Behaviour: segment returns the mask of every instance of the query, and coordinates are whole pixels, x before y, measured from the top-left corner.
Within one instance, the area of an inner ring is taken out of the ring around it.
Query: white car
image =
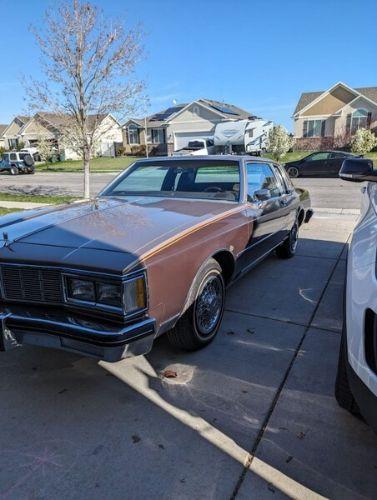
[[[371,160],[363,159],[345,159],[339,175],[342,179],[357,182],[368,181],[362,188],[362,204],[360,218],[354,230],[348,253],[345,294],[344,299],[344,319],[335,392],[338,403],[343,407],[355,414],[361,414],[373,429],[377,433],[377,252],[377,171],[373,171],[373,164]]]
[[[198,139],[188,142],[187,146],[179,150],[173,151],[173,156],[198,156],[209,155],[214,154],[215,150],[214,143],[213,139]]]

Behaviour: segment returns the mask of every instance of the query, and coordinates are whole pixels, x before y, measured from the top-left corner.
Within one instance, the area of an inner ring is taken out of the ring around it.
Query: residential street
[[[271,257],[230,289],[224,321],[219,335],[210,347],[195,353],[175,353],[162,337],[149,355],[113,364],[100,363],[63,352],[27,347],[0,355],[0,392],[2,404],[0,415],[0,497],[12,499],[33,498],[168,498],[282,498],[286,495],[298,498],[373,498],[377,490],[377,438],[367,426],[338,407],[333,395],[341,327],[342,292],[345,267],[345,245],[355,221],[355,216],[317,216],[302,229],[297,256],[287,261]],[[163,379],[161,373],[166,369],[176,370],[176,379]]]
[[[47,173],[43,172],[27,176],[12,176],[5,174],[0,174],[0,191],[5,191],[32,192],[35,194],[67,194],[81,196],[83,189],[83,175],[78,173]],[[359,209],[360,205],[360,189],[361,185],[344,181],[337,178],[299,178],[294,180],[294,184],[298,187],[304,187],[310,190],[313,207],[328,208]],[[101,174],[96,173],[91,176],[92,181],[91,188],[91,192],[95,194],[113,179],[116,174],[107,173]]]

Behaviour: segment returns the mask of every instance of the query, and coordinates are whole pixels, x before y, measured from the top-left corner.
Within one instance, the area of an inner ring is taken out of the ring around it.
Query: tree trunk
[[[84,154],[83,162],[84,170],[84,198],[89,200],[90,196],[90,155],[88,151],[85,151]]]

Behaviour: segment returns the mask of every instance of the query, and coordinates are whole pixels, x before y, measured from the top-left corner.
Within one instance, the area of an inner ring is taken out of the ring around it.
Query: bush
[[[275,160],[279,161],[281,157],[285,155],[290,149],[293,145],[293,140],[288,134],[284,127],[280,125],[273,127],[269,134],[267,144],[267,152],[271,153]]]
[[[358,129],[351,142],[351,152],[359,154],[365,154],[370,152],[377,144],[377,138],[374,133],[367,129]]]

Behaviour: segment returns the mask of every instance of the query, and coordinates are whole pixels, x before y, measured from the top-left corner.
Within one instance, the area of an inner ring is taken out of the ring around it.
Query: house
[[[145,118],[137,119],[133,118],[128,120],[123,127],[123,143],[126,153],[131,154],[143,153],[147,142],[149,154],[160,155],[170,154],[174,151],[187,146],[188,142],[200,138],[213,138],[215,127],[217,123],[225,121],[233,121],[255,117],[250,113],[233,105],[207,99],[199,99],[192,102],[173,106]],[[147,129],[147,140],[145,140],[145,129]]]
[[[294,135],[297,149],[325,149],[346,146],[358,128],[377,129],[377,87],[371,87],[351,88],[343,82],[339,82],[327,90],[314,92],[306,92],[301,95],[293,115],[294,123]]]
[[[0,124],[0,148],[5,149],[9,148],[8,147],[8,143],[7,145],[5,138],[3,136],[3,135],[5,131],[8,127],[8,125],[6,124]]]
[[[79,159],[78,153],[72,148],[67,145],[67,141],[63,140],[67,130],[70,128],[71,119],[69,115],[44,112],[38,112],[32,117],[27,117],[24,121],[23,125],[17,128],[20,123],[20,117],[16,117],[6,131],[5,137],[8,139],[9,149],[17,148],[22,143],[26,147],[38,147],[38,142],[42,139],[49,141],[64,155],[65,159]],[[89,131],[93,129],[95,123],[97,122],[98,126],[97,134],[98,138],[95,142],[95,156],[115,156],[117,147],[122,144],[123,139],[121,126],[111,114],[104,115],[90,115],[88,118],[88,125]]]
[[[28,116],[17,115],[5,129],[1,136],[5,149],[8,150],[17,149],[21,141],[20,134],[22,130],[28,123],[32,117]]]

